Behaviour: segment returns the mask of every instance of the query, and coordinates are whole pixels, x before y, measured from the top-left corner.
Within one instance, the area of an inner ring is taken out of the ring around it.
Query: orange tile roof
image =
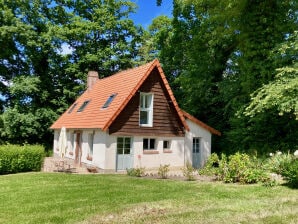
[[[221,132],[220,132],[217,130],[209,126],[196,118],[188,113],[184,111],[182,111],[183,115],[190,120],[200,126],[209,131],[210,133],[215,134],[219,136],[221,136]]]
[[[70,114],[69,111],[72,106],[54,122],[54,124],[49,128],[54,129],[59,129],[63,127],[70,128],[99,128],[106,131],[112,123],[124,108],[146,79],[154,68],[157,68],[162,79],[169,94],[175,108],[186,130],[189,130],[182,112],[179,107],[164,74],[159,62],[156,58],[154,61],[138,67],[119,72],[109,77],[97,80],[91,90],[87,89],[75,102],[76,106]],[[110,95],[116,93],[118,94],[116,96],[108,107],[104,109],[101,108],[109,97]],[[76,112],[79,108],[86,100],[91,101],[82,112]]]

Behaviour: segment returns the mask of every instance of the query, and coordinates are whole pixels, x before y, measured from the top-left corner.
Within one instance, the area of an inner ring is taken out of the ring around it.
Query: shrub
[[[281,173],[282,176],[285,177],[285,178],[292,187],[297,188],[298,188],[298,160],[297,158],[293,158],[293,160],[284,162],[282,165],[283,169]]]
[[[216,177],[219,173],[219,168],[220,160],[217,154],[216,153],[212,153],[206,162],[205,166],[198,171],[200,175],[204,175],[211,176],[216,175]]]
[[[160,165],[159,169],[158,170],[158,174],[161,178],[166,179],[169,171],[170,164],[166,164],[164,165]]]
[[[287,153],[276,152],[275,154],[271,153],[270,154],[270,158],[265,161],[265,163],[264,168],[265,168],[269,171],[275,173],[280,174],[283,172],[284,168],[283,166],[289,163],[293,160],[293,156],[291,154]]]
[[[255,157],[251,157],[247,154],[238,152],[238,153],[231,155],[228,158],[225,154],[221,154],[221,159],[214,152],[208,159],[205,167],[199,171],[200,174],[211,175],[216,175],[218,180],[221,180],[227,183],[233,183],[237,182],[244,183],[251,183],[264,182],[269,181],[269,176],[262,167],[262,166],[259,162]]]
[[[2,145],[4,146],[0,146],[0,174],[5,174],[22,172],[35,171],[40,171],[41,169],[44,157],[44,149],[42,146],[38,145],[26,145],[22,146],[16,145]]]
[[[136,177],[140,177],[144,176],[145,172],[145,168],[143,167],[136,167],[138,168],[134,168],[126,169],[127,173],[127,175]]]
[[[183,168],[182,169],[183,174],[186,178],[186,180],[191,181],[195,180],[194,174],[195,170],[189,162],[187,162],[185,167]]]

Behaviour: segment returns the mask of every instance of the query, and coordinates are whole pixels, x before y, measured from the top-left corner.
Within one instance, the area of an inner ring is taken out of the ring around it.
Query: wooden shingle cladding
[[[184,136],[184,126],[181,121],[176,111],[164,84],[157,68],[154,68],[151,72],[147,79],[144,82],[139,89],[131,99],[125,108],[114,121],[109,128],[109,134],[118,135],[129,135],[162,136]],[[139,112],[140,92],[153,93],[154,97],[153,102],[153,127],[143,127],[139,125]]]

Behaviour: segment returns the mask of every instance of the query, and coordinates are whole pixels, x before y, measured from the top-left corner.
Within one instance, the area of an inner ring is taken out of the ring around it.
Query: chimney
[[[96,71],[90,71],[88,72],[87,81],[87,89],[90,90],[91,90],[93,86],[96,82],[98,79],[98,72]]]

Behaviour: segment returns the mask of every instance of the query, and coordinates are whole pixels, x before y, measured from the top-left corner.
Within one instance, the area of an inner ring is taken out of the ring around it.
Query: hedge
[[[6,174],[22,172],[35,171],[40,171],[41,169],[45,154],[44,149],[44,147],[39,145],[26,145],[22,146],[18,145],[3,145],[1,146],[0,147],[0,174]]]

